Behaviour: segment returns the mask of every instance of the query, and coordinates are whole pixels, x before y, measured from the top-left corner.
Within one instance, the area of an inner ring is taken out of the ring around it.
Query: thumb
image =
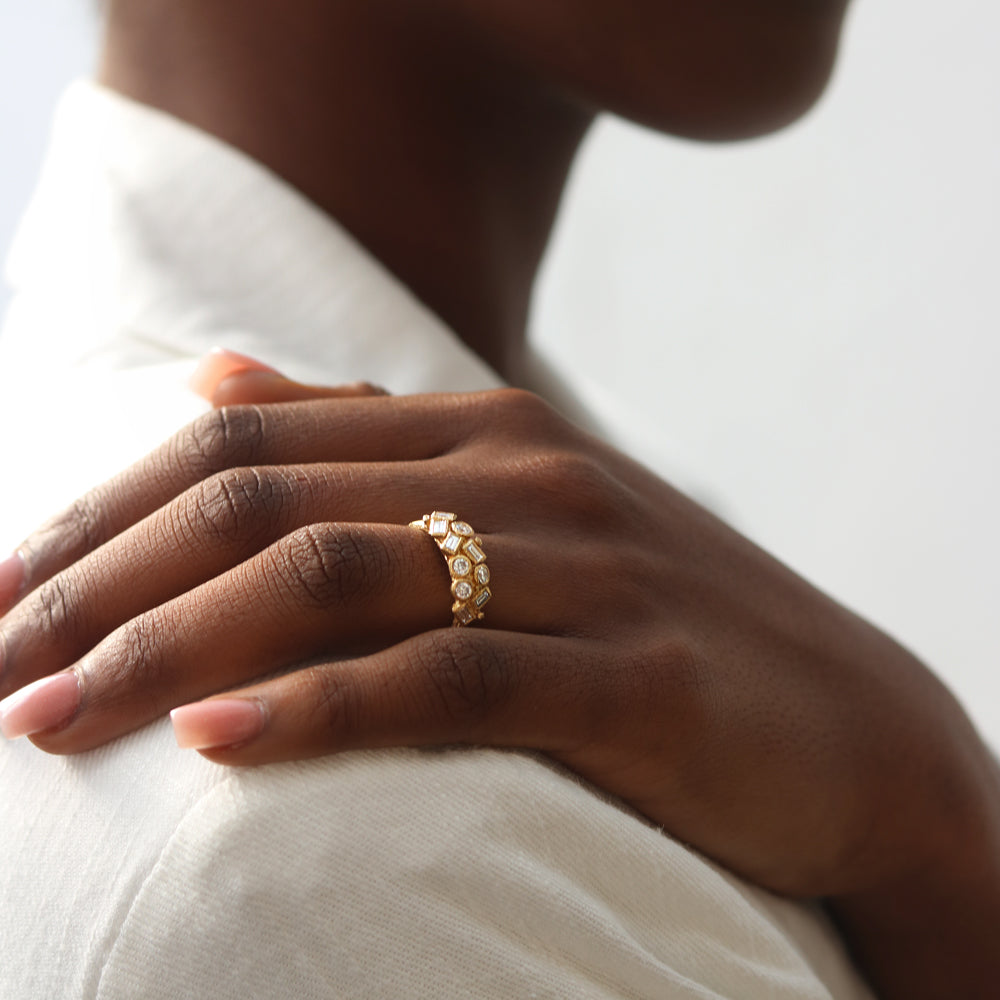
[[[289,379],[273,368],[247,356],[226,349],[216,348],[202,358],[189,382],[191,389],[217,407],[231,404],[282,402],[287,401],[344,397],[388,395],[385,390],[364,382],[332,387],[307,385]]]

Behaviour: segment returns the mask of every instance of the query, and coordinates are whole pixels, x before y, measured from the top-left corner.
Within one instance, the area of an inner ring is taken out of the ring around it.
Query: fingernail
[[[286,396],[289,388],[297,385],[278,372],[250,370],[240,370],[227,375],[218,382],[206,398],[216,406],[225,405],[231,402],[268,401],[274,397],[275,391]]]
[[[178,746],[182,748],[203,749],[235,745],[247,742],[260,734],[266,721],[261,703],[251,699],[215,699],[179,707],[170,713]]]
[[[69,719],[78,709],[81,696],[78,677],[75,672],[71,671],[43,678],[21,689],[0,702],[0,731],[6,739],[11,740],[55,728]]]
[[[0,561],[0,614],[6,613],[17,601],[25,582],[25,564],[24,559],[20,552],[16,552]]]
[[[223,348],[216,348],[203,357],[189,380],[189,387],[196,393],[204,398],[211,400],[216,387],[225,379],[235,374],[246,372],[267,373],[273,375],[279,375],[276,369],[252,358]]]

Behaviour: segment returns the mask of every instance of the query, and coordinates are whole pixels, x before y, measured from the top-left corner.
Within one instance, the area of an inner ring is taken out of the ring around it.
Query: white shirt
[[[867,998],[828,924],[810,907],[777,899],[714,866],[537,755],[483,750],[365,752],[253,769],[224,769],[176,747],[163,720],[91,753],[65,758],[46,756],[26,741],[0,746],[0,994],[6,998],[389,998]],[[501,384],[495,374],[328,218],[266,170],[209,136],[90,84],[76,84],[62,101],[43,177],[9,260],[16,295],[0,345],[0,468],[4,469],[0,541],[12,547],[48,513],[144,453],[205,407],[184,386],[196,358],[217,344],[254,355],[296,378],[328,383],[368,379],[397,392],[485,389]]]

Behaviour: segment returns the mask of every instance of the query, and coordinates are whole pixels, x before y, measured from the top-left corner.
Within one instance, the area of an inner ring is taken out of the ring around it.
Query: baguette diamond
[[[435,512],[430,515],[428,533],[434,537],[441,537],[447,535],[449,530],[449,523],[454,515],[440,512]]]
[[[493,597],[488,585],[491,577],[481,539],[467,522],[459,520],[454,513],[435,511],[415,521],[409,525],[431,536],[448,561],[449,572],[452,579],[451,591],[455,599],[452,605],[453,627],[465,626],[483,618],[482,607]]]

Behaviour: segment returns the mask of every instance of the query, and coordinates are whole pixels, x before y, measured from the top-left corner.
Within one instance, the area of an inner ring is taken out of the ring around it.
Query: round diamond
[[[455,584],[454,591],[455,596],[460,600],[467,600],[472,597],[473,589],[471,584],[466,581],[460,581]]]
[[[465,576],[469,574],[471,567],[470,560],[463,556],[458,556],[452,560],[451,567],[452,573],[458,576]]]
[[[464,536],[472,536],[474,533],[472,528],[468,523],[461,521],[456,521],[452,526],[452,530],[457,534]]]
[[[477,566],[475,576],[478,583],[484,585],[488,584],[490,580],[490,572],[488,568],[485,564]]]

